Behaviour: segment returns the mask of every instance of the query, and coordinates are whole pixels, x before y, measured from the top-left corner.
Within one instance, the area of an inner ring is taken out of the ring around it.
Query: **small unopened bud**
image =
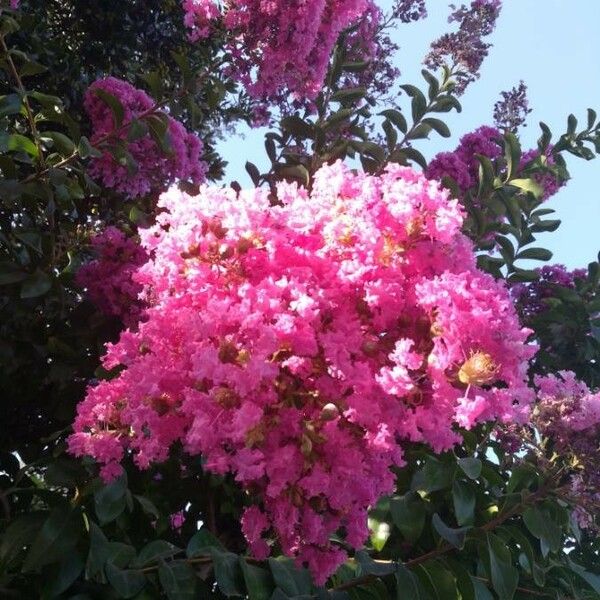
[[[300,448],[302,453],[304,457],[308,457],[312,453],[313,445],[311,440],[308,436],[304,434],[301,440],[301,444]]]
[[[235,363],[238,357],[238,350],[235,344],[229,341],[225,340],[219,345],[218,356],[219,360],[224,363]]]
[[[251,239],[247,238],[242,238],[238,240],[237,245],[237,250],[239,254],[244,254],[253,247],[253,242]]]
[[[320,417],[322,421],[331,421],[336,419],[340,415],[339,410],[335,404],[331,403],[327,403],[322,409]]]
[[[233,408],[239,406],[239,397],[234,390],[223,386],[217,389],[214,393],[214,399],[222,408],[227,409]]]
[[[462,366],[458,373],[458,378],[461,383],[468,385],[475,385],[479,386],[491,383],[496,378],[498,371],[498,367],[494,362],[491,356],[483,352],[475,352],[470,357]]]

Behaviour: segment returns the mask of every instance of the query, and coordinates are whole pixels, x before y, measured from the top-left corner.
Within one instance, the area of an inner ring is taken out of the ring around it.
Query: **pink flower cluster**
[[[273,538],[322,582],[345,560],[346,552],[329,540],[336,531],[350,547],[359,548],[367,536],[367,510],[382,495],[393,491],[394,477],[390,467],[402,465],[402,441],[425,442],[437,451],[449,449],[461,439],[457,426],[468,428],[483,420],[523,421],[532,397],[526,383],[526,366],[535,349],[525,343],[530,331],[521,329],[504,285],[476,269],[472,245],[460,231],[463,219],[461,208],[439,184],[406,167],[391,164],[381,177],[355,173],[339,163],[318,170],[311,193],[293,184],[279,183],[278,194],[284,206],[271,207],[266,189],[236,191],[205,186],[195,198],[173,189],[161,196],[156,226],[141,232],[143,246],[152,258],[136,274],[150,305],[137,331],[127,331],[108,350],[103,362],[105,368],[124,367],[118,377],[91,387],[79,408],[70,443],[71,453],[96,457],[108,479],[118,471],[118,462],[129,453],[141,469],[166,459],[171,446],[179,440],[190,455],[203,455],[205,468],[217,474],[231,473],[257,502],[245,511],[242,527],[255,557],[266,558]]]
[[[461,193],[478,184],[479,162],[476,155],[482,155],[493,161],[502,154],[502,135],[495,127],[482,126],[474,131],[465,135],[460,139],[459,144],[453,152],[442,152],[437,154],[430,163],[426,172],[428,177],[440,181],[445,177],[452,178]]]
[[[177,180],[189,180],[195,183],[200,183],[205,179],[206,165],[200,159],[203,148],[202,143],[196,135],[187,131],[183,124],[168,116],[167,134],[170,145],[170,151],[166,152],[160,148],[149,132],[134,141],[128,141],[128,126],[117,130],[111,108],[96,92],[101,90],[115,97],[123,107],[123,123],[127,125],[136,119],[153,112],[155,101],[142,90],[136,88],[127,82],[111,77],[94,81],[84,96],[84,107],[90,119],[92,131],[91,141],[94,145],[111,133],[107,147],[102,146],[102,156],[91,161],[90,174],[100,179],[104,185],[131,198],[140,197],[156,189],[163,189]],[[133,165],[122,164],[115,159],[113,149],[121,143],[134,161]]]
[[[110,226],[94,236],[91,241],[91,245],[96,257],[91,261],[83,265],[77,272],[76,281],[79,286],[85,289],[90,300],[105,314],[119,318],[127,326],[134,326],[139,320],[143,307],[138,297],[142,290],[142,286],[133,279],[133,275],[141,265],[148,261],[148,256],[143,248],[137,243],[115,227]]]
[[[552,449],[564,457],[576,458],[571,464],[575,464],[578,471],[572,480],[572,496],[580,506],[575,512],[580,524],[587,528],[595,526],[592,515],[597,513],[600,502],[600,462],[599,451],[600,429],[600,392],[591,392],[585,383],[577,380],[575,374],[569,371],[561,371],[558,376],[552,375],[536,378],[535,383],[539,390],[539,401],[534,412],[533,424],[540,433],[552,443]]]
[[[323,83],[332,50],[340,33],[363,15],[373,4],[373,0],[295,0],[284,2],[280,0],[226,0],[223,4],[223,25],[231,34],[225,47],[232,60],[232,75],[245,86],[250,95],[258,99],[278,98],[282,93],[289,92],[300,98],[312,99],[317,95]],[[208,36],[214,28],[214,21],[221,14],[213,0],[184,0],[185,24],[190,30],[190,39],[194,41]]]

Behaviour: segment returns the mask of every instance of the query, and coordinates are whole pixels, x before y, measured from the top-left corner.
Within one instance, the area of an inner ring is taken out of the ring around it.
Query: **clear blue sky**
[[[491,124],[493,106],[501,91],[509,89],[521,79],[528,84],[531,109],[527,127],[522,130],[523,148],[534,146],[539,133],[538,121],[545,121],[556,135],[564,131],[567,115],[572,112],[584,123],[588,106],[595,108],[600,116],[600,61],[598,27],[600,20],[600,0],[504,0],[502,12],[496,30],[489,40],[495,45],[483,67],[480,80],[470,86],[462,98],[463,112],[447,119],[453,136],[447,141],[436,136],[420,147],[429,158],[438,151],[453,149],[459,136],[483,124]],[[567,157],[573,179],[547,204],[563,222],[558,231],[540,236],[537,241],[554,252],[553,262],[561,262],[570,267],[584,266],[596,257],[600,247],[600,159],[588,162],[572,157]],[[427,0],[429,16],[425,21],[401,26],[394,32],[401,47],[397,57],[403,82],[417,84],[422,87],[420,72],[422,59],[431,41],[447,30],[448,2],[444,0]],[[244,169],[245,160],[249,160],[266,167],[262,131],[245,131],[243,135],[231,137],[218,148],[229,163],[227,180],[237,179],[243,186],[251,185]],[[380,6],[391,6],[391,0],[380,0]]]

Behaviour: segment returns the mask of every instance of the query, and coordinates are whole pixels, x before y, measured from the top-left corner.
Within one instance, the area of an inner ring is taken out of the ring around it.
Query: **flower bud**
[[[331,421],[336,419],[340,415],[339,410],[335,404],[331,403],[327,403],[322,409],[320,417],[322,421]]]
[[[494,381],[498,372],[498,367],[494,362],[492,358],[489,354],[482,352],[475,352],[470,357],[461,367],[458,373],[458,378],[461,383],[468,385],[475,385],[479,386],[488,384]]]

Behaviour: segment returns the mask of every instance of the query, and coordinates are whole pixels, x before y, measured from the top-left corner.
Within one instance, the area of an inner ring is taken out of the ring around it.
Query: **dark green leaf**
[[[22,104],[22,100],[19,94],[15,93],[0,97],[0,118],[13,114],[17,114],[21,112]]]
[[[432,129],[436,131],[441,137],[447,138],[451,136],[451,133],[448,127],[444,122],[439,119],[433,118],[427,118],[423,119],[423,123],[427,125]]]
[[[545,550],[544,546],[553,552],[557,552],[561,546],[561,532],[560,528],[554,521],[549,513],[537,507],[530,507],[523,512],[523,520],[527,528],[531,534],[542,542],[542,550],[543,554],[548,554]]]
[[[394,524],[399,530],[407,541],[414,542],[419,538],[424,527],[426,511],[423,501],[419,495],[413,491],[402,496],[395,496],[390,499],[390,510]]]
[[[21,298],[32,298],[41,296],[47,293],[52,288],[52,282],[49,276],[41,270],[37,270],[23,281],[21,285],[21,290],[20,294]]]
[[[469,483],[457,479],[453,484],[452,494],[453,496],[453,502],[457,523],[461,526],[474,523],[474,512],[476,501],[475,492]]]
[[[94,92],[110,109],[112,112],[114,125],[116,129],[120,128],[123,123],[124,115],[124,108],[120,100],[115,96],[101,89],[96,88]]]
[[[399,129],[402,133],[406,133],[408,128],[406,120],[400,111],[393,109],[388,109],[379,113],[380,115],[385,117]]]
[[[144,587],[146,583],[146,577],[138,571],[132,570],[124,570],[114,565],[113,561],[109,561],[105,567],[106,576],[109,582],[121,597],[126,599],[135,597]]]
[[[534,248],[528,248],[523,250],[517,254],[516,259],[530,259],[543,261],[547,261],[551,259],[553,255],[551,251],[543,248]]]
[[[124,472],[121,476],[109,484],[102,487],[94,494],[95,506],[96,513],[101,524],[105,524],[114,520],[122,513],[126,506],[127,477]]]
[[[493,588],[499,596],[499,600],[512,600],[518,583],[519,577],[517,570],[513,565],[510,551],[501,539],[491,533],[487,533],[487,540],[490,570],[490,577]]]
[[[482,468],[482,464],[481,460],[475,457],[466,457],[458,459],[457,463],[460,468],[469,478],[474,480],[478,478],[481,474]]]
[[[244,557],[239,557],[240,565],[248,595],[248,600],[270,600],[274,587],[270,572],[263,568],[249,564]]]
[[[357,88],[348,88],[340,90],[331,95],[331,101],[345,103],[350,102],[354,102],[362,99],[366,96],[367,90],[362,87]]]
[[[60,595],[71,587],[71,586],[77,579],[83,570],[84,563],[80,555],[75,552],[70,552],[58,566],[54,575],[46,581],[42,594],[42,598],[54,598]]]
[[[281,128],[296,137],[312,139],[314,132],[313,126],[296,115],[293,115],[288,117],[283,118],[281,122]]]
[[[312,590],[312,586],[310,573],[306,569],[297,567],[291,559],[285,557],[269,558],[269,564],[274,581],[277,587],[281,589],[286,594],[291,597],[299,596],[305,594],[310,594]]]
[[[397,600],[426,600],[428,596],[417,576],[404,566],[400,564],[398,564],[395,573],[397,589]]]
[[[457,528],[450,528],[445,524],[437,513],[434,513],[432,520],[432,524],[434,528],[441,537],[453,546],[460,549],[464,547],[467,532],[473,528],[469,526]]]
[[[232,553],[222,551],[216,548],[212,548],[211,553],[213,560],[216,581],[221,592],[226,596],[244,596],[244,590],[243,579],[238,556]]]
[[[32,544],[23,564],[22,572],[28,572],[36,570],[45,565],[60,561],[65,555],[69,553],[78,541],[82,528],[82,520],[80,512],[67,506],[60,505],[51,512]]]
[[[90,157],[98,158],[98,157],[102,156],[102,153],[91,145],[87,137],[83,136],[79,139],[78,150],[78,154],[82,159],[86,159]]]
[[[196,596],[197,579],[195,571],[189,564],[184,561],[171,561],[160,565],[158,572],[160,583],[166,593],[168,600],[194,600]]]
[[[180,549],[169,542],[162,540],[155,540],[143,547],[138,556],[130,565],[134,568],[141,568],[164,559],[169,558],[180,552]]]

